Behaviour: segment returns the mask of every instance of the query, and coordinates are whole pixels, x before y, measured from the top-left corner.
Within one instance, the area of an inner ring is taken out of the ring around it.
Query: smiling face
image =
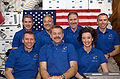
[[[73,29],[77,29],[79,20],[76,14],[71,14],[68,18],[68,22],[71,28]]]
[[[97,22],[100,30],[102,30],[103,28],[103,30],[107,28],[108,22],[108,17],[105,15],[100,15],[98,18]]]
[[[87,32],[86,32],[82,34],[82,40],[83,44],[85,47],[89,47],[93,45],[92,44],[93,39],[91,33]]]
[[[53,19],[51,17],[47,16],[43,19],[44,28],[45,28],[48,32],[50,29],[53,25]]]
[[[63,38],[64,34],[61,28],[53,28],[51,33],[50,36],[52,39],[54,44],[58,44],[56,45],[60,44]]]
[[[32,50],[33,47],[35,42],[35,36],[32,34],[30,34],[26,33],[23,38],[22,41],[24,44],[25,50]]]
[[[30,18],[24,18],[23,24],[26,30],[28,31],[32,30],[33,22],[34,21]]]

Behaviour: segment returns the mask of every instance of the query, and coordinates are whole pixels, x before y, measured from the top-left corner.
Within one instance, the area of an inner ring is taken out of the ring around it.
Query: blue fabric
[[[95,73],[99,71],[97,71],[99,67],[102,63],[108,62],[107,61],[107,60],[104,55],[103,52],[93,47],[92,48],[90,52],[88,53],[82,48],[84,47],[81,47],[78,52],[78,72],[83,76],[84,76],[83,73]]]
[[[22,40],[23,36],[26,31],[27,30],[23,29],[15,33],[12,44],[12,47],[18,47],[22,45],[23,45]],[[36,37],[36,35],[39,31],[32,29],[32,31],[35,35]]]
[[[66,28],[64,31],[64,38],[63,38],[65,42],[65,43],[69,43],[73,44],[76,50],[80,48],[82,45],[77,39],[77,38],[79,35],[79,30],[83,28],[84,27],[78,26],[77,30],[74,32],[71,30],[71,27]]]
[[[13,74],[15,78],[16,79],[29,79],[36,78],[38,70],[39,63],[38,62],[38,54],[39,52],[38,51],[34,49],[30,52],[28,53],[29,52],[25,51],[24,46],[21,46],[17,49],[15,49],[11,51],[9,56],[6,62],[6,66],[4,67],[9,68],[13,68],[14,71]]]
[[[101,50],[104,54],[112,52],[114,49],[115,44],[116,45],[120,45],[119,38],[117,34],[118,33],[113,30],[109,29],[105,30],[107,31],[103,34],[99,29],[98,27],[97,30],[99,34],[98,35],[98,39],[95,45],[96,48]]]
[[[52,38],[51,40],[50,35],[45,31],[47,30],[42,30],[41,32],[36,35],[36,42],[35,47],[36,49],[40,49],[43,45],[48,44],[52,44]]]
[[[40,49],[39,58],[39,62],[47,62],[47,70],[51,77],[52,76],[59,76],[66,72],[70,67],[70,61],[77,61],[77,54],[75,50],[73,45],[64,43],[63,42],[57,46],[55,44],[45,45]]]

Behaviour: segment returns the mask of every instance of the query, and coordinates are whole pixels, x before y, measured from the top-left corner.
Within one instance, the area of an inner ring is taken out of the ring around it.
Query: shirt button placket
[[[88,61],[87,63],[89,66],[90,62],[90,57],[88,53],[87,55],[87,59]]]

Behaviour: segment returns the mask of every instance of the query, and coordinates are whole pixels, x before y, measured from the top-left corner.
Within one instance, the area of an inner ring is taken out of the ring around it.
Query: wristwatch
[[[109,59],[110,57],[110,53],[107,53],[108,57]]]
[[[61,75],[62,79],[65,79],[65,76],[63,75]]]

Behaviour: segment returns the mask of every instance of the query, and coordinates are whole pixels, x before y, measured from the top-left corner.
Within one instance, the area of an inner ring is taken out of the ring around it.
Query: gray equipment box
[[[90,79],[120,79],[120,72],[118,73],[84,73],[84,75]]]

